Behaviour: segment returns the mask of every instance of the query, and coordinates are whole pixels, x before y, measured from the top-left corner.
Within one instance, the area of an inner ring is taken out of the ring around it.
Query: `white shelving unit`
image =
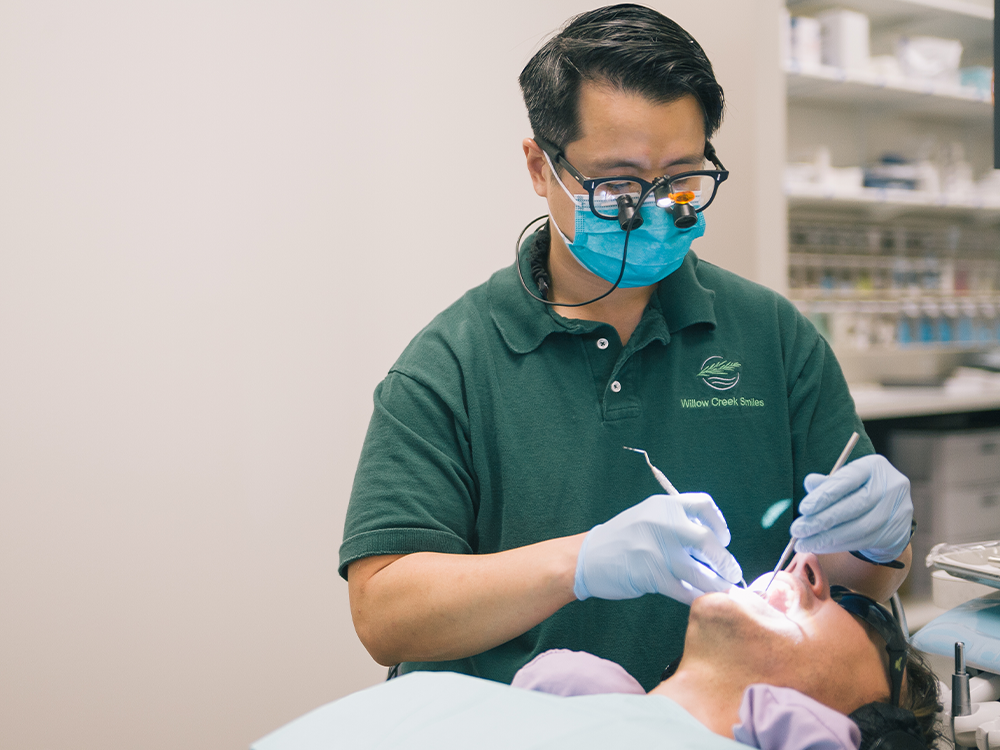
[[[872,73],[846,71],[835,67],[821,66],[802,69],[791,63],[786,69],[788,97],[793,100],[856,104],[876,104],[885,109],[899,113],[937,117],[955,120],[992,121],[992,99],[973,87],[965,87],[947,83],[881,76]]]
[[[915,158],[916,144],[961,142],[978,179],[992,168],[992,99],[976,88],[880,75],[866,71],[847,71],[824,65],[805,68],[787,60],[781,74],[785,79],[788,120],[788,155],[799,161],[821,145],[829,147],[834,167],[861,167],[894,150]],[[995,232],[1000,249],[1000,197],[897,189],[837,187],[835,183],[811,184],[798,180],[785,183],[789,223],[814,221],[829,226],[888,225],[912,222],[921,227]],[[814,16],[828,9],[850,9],[866,14],[871,24],[871,55],[893,54],[898,37],[924,35],[961,40],[963,47],[962,65],[992,65],[993,0],[786,0],[786,8],[794,16]],[[986,347],[979,343],[917,346],[881,345],[858,351],[834,339],[834,346],[850,380],[860,384],[885,377],[894,365],[927,373],[929,378],[960,361],[961,351]],[[940,389],[862,389],[857,394],[859,411],[865,419],[1000,408],[1000,394],[947,395]],[[791,286],[788,295],[806,306],[823,297],[828,310],[838,305],[838,288],[805,291]],[[883,301],[907,296],[895,289],[861,294],[871,310]],[[840,292],[844,309],[856,307],[858,294]],[[801,260],[802,248],[789,248],[791,264]],[[830,265],[835,275],[843,257]]]
[[[968,219],[978,223],[995,223],[1000,220],[1000,197],[990,199],[962,197],[954,198],[944,193],[878,188],[865,188],[847,193],[842,193],[820,186],[800,186],[786,191],[790,209],[831,210],[841,210],[853,212],[878,221],[905,215],[915,215],[956,220]]]
[[[865,13],[869,18],[874,29],[912,35],[929,35],[947,38],[956,38],[985,46],[992,45],[992,29],[982,22],[993,21],[993,0],[842,0],[832,3],[827,0],[787,0],[786,4],[790,12],[797,15],[811,15],[831,7],[850,9]]]

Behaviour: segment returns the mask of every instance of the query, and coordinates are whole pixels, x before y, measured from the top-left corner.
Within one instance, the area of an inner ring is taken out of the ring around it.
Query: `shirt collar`
[[[516,353],[526,354],[539,347],[548,335],[559,332],[584,333],[592,331],[602,324],[598,322],[564,318],[554,313],[550,307],[530,297],[522,286],[516,268],[511,266],[494,275],[486,285],[491,317],[508,347]],[[689,252],[680,267],[661,282],[650,304],[661,309],[668,333],[673,333],[694,324],[705,323],[715,327],[714,300],[715,292],[702,286],[696,272],[699,261],[694,252]],[[540,294],[530,272],[528,251],[535,238],[531,234],[524,243],[517,259],[525,284],[534,295]]]
[[[697,270],[700,261],[694,251],[689,251],[680,267],[674,272],[660,282],[655,296],[658,300],[670,334],[696,324],[703,323],[715,328],[717,324],[714,309],[715,291],[704,287],[698,277]]]

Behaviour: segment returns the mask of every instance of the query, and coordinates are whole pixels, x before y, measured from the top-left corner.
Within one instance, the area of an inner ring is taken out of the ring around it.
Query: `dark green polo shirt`
[[[681,267],[661,283],[626,347],[610,324],[565,319],[523,292],[514,266],[501,270],[443,312],[412,341],[375,392],[374,411],[355,478],[340,554],[340,575],[352,561],[374,555],[430,551],[459,554],[493,553],[587,530],[661,490],[641,456],[622,447],[643,448],[680,491],[708,491],[725,515],[732,533],[731,549],[749,581],[773,567],[789,538],[789,527],[807,472],[829,472],[853,430],[865,435],[840,369],[826,342],[792,304],[772,291],[689,255]],[[665,665],[682,651],[688,608],[661,595],[648,595],[632,601],[574,601],[525,634],[480,655],[452,662],[404,664],[402,668],[451,670],[506,682],[531,658],[550,647],[583,650],[620,663],[648,689],[656,684]],[[874,452],[869,439],[862,437],[851,458]],[[531,279],[522,253],[524,278]]]

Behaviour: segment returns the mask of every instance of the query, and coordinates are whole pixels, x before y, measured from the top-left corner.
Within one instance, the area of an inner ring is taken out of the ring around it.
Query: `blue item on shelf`
[[[960,77],[960,84],[964,87],[971,87],[977,89],[977,93],[984,98],[990,96],[992,89],[992,83],[993,71],[992,67],[984,66],[972,66],[960,69],[959,73]]]
[[[972,319],[966,316],[962,316],[958,322],[958,332],[957,336],[959,341],[964,342],[970,342],[974,340],[974,331]]]
[[[906,345],[913,343],[913,338],[911,324],[910,320],[906,317],[901,316],[898,321],[896,337],[899,344]]]
[[[951,342],[953,339],[951,320],[946,317],[942,317],[939,322],[939,334],[938,339],[942,342]]]
[[[918,338],[921,343],[932,343],[935,339],[935,328],[930,318],[926,316],[920,318]]]
[[[903,157],[895,154],[884,154],[878,163],[864,169],[863,186],[870,188],[879,188],[916,190],[920,180],[919,168]]]

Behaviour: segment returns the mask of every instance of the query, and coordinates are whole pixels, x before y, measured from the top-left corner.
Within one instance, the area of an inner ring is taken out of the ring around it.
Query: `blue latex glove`
[[[888,562],[896,559],[909,543],[913,510],[909,480],[880,455],[872,454],[846,464],[832,476],[809,474],[803,482],[807,493],[799,505],[800,516],[791,524],[790,533],[798,539],[795,549],[800,552],[825,553],[859,551],[874,562]]]
[[[742,572],[736,560],[725,548],[731,538],[725,519],[709,495],[702,493],[685,493],[677,496],[654,495],[617,515],[606,523],[595,526],[586,536],[578,556],[574,592],[580,601],[591,597],[612,600],[631,599],[650,593],[658,593],[689,604],[698,596],[709,591],[725,591],[742,578]],[[717,575],[698,560],[703,561],[722,576]]]

